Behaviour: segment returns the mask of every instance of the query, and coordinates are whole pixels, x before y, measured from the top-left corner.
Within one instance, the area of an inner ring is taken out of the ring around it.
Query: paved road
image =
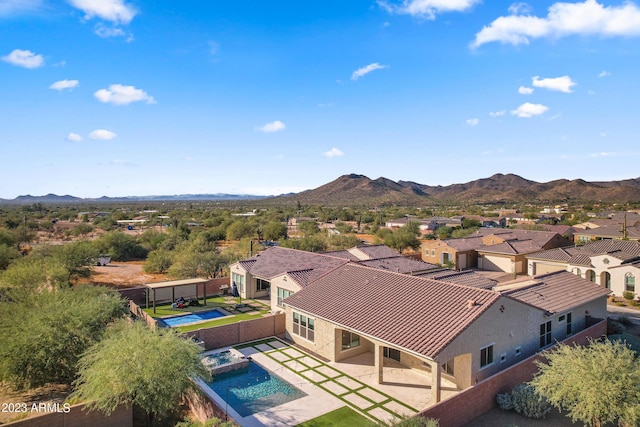
[[[622,307],[617,306],[614,304],[608,304],[607,307],[610,316],[612,317],[625,316],[629,318],[633,323],[640,325],[640,310],[632,308]]]

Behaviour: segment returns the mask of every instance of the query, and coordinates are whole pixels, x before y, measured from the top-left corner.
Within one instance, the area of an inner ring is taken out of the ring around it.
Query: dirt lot
[[[117,288],[126,288],[138,286],[143,284],[168,280],[164,274],[148,274],[143,271],[143,261],[131,261],[129,262],[112,262],[106,266],[98,266],[94,267],[94,274],[89,278],[90,283],[99,284]]]

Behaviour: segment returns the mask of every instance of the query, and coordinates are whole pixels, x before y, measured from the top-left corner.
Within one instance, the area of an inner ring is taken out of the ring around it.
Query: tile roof
[[[313,276],[313,269],[303,269],[305,270],[289,271],[288,270],[287,275],[293,279],[296,283],[302,287],[306,286],[309,283]]]
[[[275,246],[267,249],[257,254],[253,257],[247,260],[239,261],[239,264],[253,275],[260,278],[266,279],[270,279],[285,272],[291,271],[310,270],[309,275],[309,280],[314,279],[344,264],[350,262],[348,260],[320,254],[292,249],[284,248]]]
[[[574,255],[573,255],[569,261],[568,260],[568,264],[574,265],[578,265],[588,267],[592,267],[591,259],[591,255],[586,253],[578,253]]]
[[[374,268],[406,274],[414,272],[436,269],[440,269],[440,267],[436,265],[398,255],[393,257],[368,260],[358,261],[359,264]]]
[[[436,271],[429,271],[422,273],[416,274],[416,276],[446,282],[462,285],[486,289],[492,289],[497,283],[497,281],[488,278],[476,273],[472,270],[467,270],[461,271],[446,269],[440,269]]]
[[[401,255],[395,250],[390,248],[382,244],[377,245],[365,245],[357,246],[353,248],[347,249],[347,251],[356,256],[360,256],[361,260],[382,258],[395,257]]]
[[[288,305],[354,331],[433,359],[463,331],[501,297],[496,292],[374,269],[351,263],[342,266],[320,278],[283,301]],[[469,301],[474,301],[473,306],[469,307]]]
[[[543,310],[550,314],[563,312],[599,298],[605,297],[610,294],[610,290],[566,271],[559,271],[534,277],[526,282],[523,287],[503,291],[502,294]]]
[[[484,245],[477,248],[477,252],[503,254],[512,255],[527,254],[541,251],[543,248],[540,243],[533,240],[510,240],[494,245]]]
[[[568,262],[574,254],[578,253],[579,249],[573,246],[566,246],[568,247],[563,247],[546,250],[531,254],[529,254],[526,258],[543,260],[556,261]]]
[[[338,251],[331,251],[321,252],[321,254],[345,259],[352,261],[358,261],[361,259],[351,253],[347,250],[340,250]]]

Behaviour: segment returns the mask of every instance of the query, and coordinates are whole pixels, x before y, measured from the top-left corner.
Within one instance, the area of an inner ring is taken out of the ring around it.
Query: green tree
[[[226,236],[227,240],[238,240],[245,237],[251,237],[255,235],[256,229],[246,220],[238,220],[229,225],[226,231]]]
[[[210,375],[202,363],[200,357],[200,349],[194,342],[179,335],[170,328],[149,329],[143,322],[129,323],[123,320],[112,324],[103,339],[89,349],[79,362],[79,376],[75,382],[76,390],[72,396],[89,402],[89,407],[110,414],[120,405],[130,406],[135,405],[146,411],[150,416],[160,418],[170,415],[178,406],[183,396],[190,391],[195,391],[196,386],[192,379],[198,377],[210,380]]]
[[[302,250],[310,252],[319,252],[326,251],[328,246],[326,239],[322,236],[316,234],[297,239],[288,239],[282,242],[281,241],[281,246],[296,249]]]
[[[69,281],[70,273],[60,262],[50,257],[46,258],[29,256],[24,258],[16,259],[0,276],[0,284],[4,287],[13,290],[13,299],[18,297],[14,294],[21,293],[28,295],[36,291],[55,289],[69,286]]]
[[[384,238],[384,244],[399,251],[401,253],[408,247],[412,248],[415,250],[419,249],[421,244],[416,232],[412,227],[405,226],[394,230],[386,235]]]
[[[0,270],[5,270],[14,260],[20,256],[20,254],[14,247],[3,244],[0,243]]]
[[[134,237],[123,233],[119,231],[112,231],[102,235],[97,239],[93,241],[93,243],[100,253],[109,254],[112,260],[117,261],[124,261],[140,259],[144,259],[147,254],[147,250],[140,245]]]
[[[11,301],[0,304],[0,379],[19,389],[26,389],[52,383],[71,384],[77,373],[77,363],[81,355],[92,345],[100,339],[105,329],[105,325],[124,314],[124,303],[117,292],[102,287],[90,286],[81,286],[72,288],[32,292],[27,299],[22,294],[15,298],[16,293],[10,293]]]
[[[173,263],[174,255],[172,252],[166,250],[160,249],[150,251],[145,261],[143,266],[143,270],[147,273],[151,273],[162,274],[167,272]]]
[[[279,240],[287,237],[287,227],[285,223],[277,221],[271,221],[264,225],[263,230],[263,235],[265,239],[270,240]]]
[[[319,227],[316,221],[300,221],[297,226],[297,229],[302,232],[304,236],[308,236],[319,232]]]
[[[638,425],[640,418],[640,358],[621,341],[606,341],[591,341],[588,346],[572,346],[561,344],[544,354],[546,361],[538,361],[539,372],[530,384],[555,407],[566,413],[574,422],[578,421],[597,427],[617,421],[623,425]]]

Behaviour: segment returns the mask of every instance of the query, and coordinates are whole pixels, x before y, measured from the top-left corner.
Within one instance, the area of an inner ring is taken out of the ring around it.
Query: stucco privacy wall
[[[456,427],[464,425],[496,406],[495,397],[497,393],[509,392],[514,386],[531,380],[538,369],[534,362],[542,357],[537,354],[492,376],[470,388],[462,391],[423,411],[419,415],[430,418],[439,419],[439,427]],[[597,338],[606,334],[607,320],[602,320],[592,326],[568,338],[562,342],[566,344],[574,344],[586,345],[591,337]]]
[[[196,331],[187,332],[186,335],[196,337],[204,341],[206,350],[214,349],[238,344],[249,341],[261,339],[273,336],[284,337],[285,331],[285,314],[271,314],[260,318],[242,321],[231,324],[196,330]]]
[[[131,407],[120,406],[108,417],[101,412],[97,411],[89,411],[83,410],[85,404],[79,404],[71,406],[69,413],[58,413],[56,412],[39,415],[34,415],[22,420],[3,424],[3,426],[20,427],[109,427],[115,426],[122,427],[133,427],[133,411]]]

